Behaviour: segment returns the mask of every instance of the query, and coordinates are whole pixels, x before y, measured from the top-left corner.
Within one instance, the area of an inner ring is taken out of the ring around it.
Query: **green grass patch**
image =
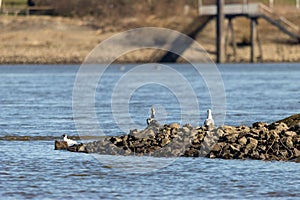
[[[27,0],[2,0],[2,4],[8,6],[27,6]]]
[[[283,5],[283,6],[286,5],[296,5],[296,0],[274,0],[273,2],[275,7],[276,6]],[[259,2],[264,4],[269,5],[269,2],[271,1],[267,0],[260,0],[258,1],[250,1],[253,2]]]

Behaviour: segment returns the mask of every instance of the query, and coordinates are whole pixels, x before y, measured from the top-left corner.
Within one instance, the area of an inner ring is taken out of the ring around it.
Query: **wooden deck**
[[[263,4],[257,3],[251,3],[249,4],[228,4],[224,6],[224,14],[228,16],[229,15],[259,15],[261,12],[261,5]],[[206,5],[204,6],[199,6],[199,14],[202,15],[206,15],[213,16],[217,15],[217,6],[215,5]]]

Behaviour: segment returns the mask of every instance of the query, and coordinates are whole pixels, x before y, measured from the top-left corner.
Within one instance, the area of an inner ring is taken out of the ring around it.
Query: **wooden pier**
[[[257,22],[260,17],[264,19],[295,40],[300,44],[300,28],[296,25],[289,21],[285,18],[281,16],[276,15],[271,8],[261,3],[249,3],[245,0],[240,4],[225,4],[225,0],[218,0],[216,4],[210,5],[203,5],[202,0],[199,0],[199,16],[214,16],[217,18],[216,29],[216,46],[217,62],[220,63],[225,62],[224,57],[227,52],[227,48],[229,45],[229,32],[231,35],[231,43],[233,47],[233,53],[235,58],[237,50],[236,46],[235,37],[235,33],[232,21],[237,17],[245,17],[250,19],[250,41],[251,45],[250,62],[254,62],[263,60],[263,53],[262,49],[260,36],[259,31],[257,28],[258,23]],[[225,30],[224,23],[224,18],[228,19],[227,29],[226,34],[224,40],[224,34]],[[255,54],[255,46],[258,46],[259,50],[259,54],[257,57]]]
[[[241,0],[241,4],[226,4],[224,0],[217,0],[216,4],[208,5],[204,5],[201,0],[199,0],[199,17],[195,19],[193,23],[189,24],[185,30],[182,30],[182,33],[186,34],[195,39],[196,34],[202,30],[211,19],[216,19],[216,47],[217,63],[224,63],[226,60],[229,44],[232,44],[234,60],[236,57],[237,51],[237,47],[235,35],[235,29],[233,25],[233,20],[238,17],[245,17],[249,19],[250,31],[250,62],[263,62],[263,55],[262,44],[258,27],[258,19],[262,18],[292,38],[297,42],[300,43],[300,28],[285,18],[281,16],[276,15],[272,8],[261,3],[250,3],[246,0]],[[179,56],[168,52],[158,62],[175,62]],[[259,55],[255,55],[255,49],[258,48]],[[180,50],[183,52],[190,45],[185,45],[184,49]],[[240,29],[244,27],[236,27]]]

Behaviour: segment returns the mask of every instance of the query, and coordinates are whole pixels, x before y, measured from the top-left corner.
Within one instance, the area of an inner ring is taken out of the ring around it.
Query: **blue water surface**
[[[93,199],[198,199],[250,199],[279,197],[284,198],[300,198],[300,164],[290,162],[271,162],[248,160],[226,160],[199,158],[155,158],[132,156],[125,157],[74,153],[54,150],[54,140],[36,140],[22,141],[0,140],[0,196],[5,199],[64,199],[68,198]],[[73,86],[79,66],[73,65],[1,65],[0,70],[0,136],[53,136],[58,137],[65,133],[76,136],[79,132],[74,122],[72,103]],[[218,66],[225,90],[226,102],[225,124],[236,125],[250,125],[258,120],[269,123],[300,112],[300,64],[284,64],[227,64]],[[132,92],[128,112],[137,128],[145,127],[150,107],[155,104],[157,108],[157,116],[163,123],[182,122],[180,103],[173,92],[163,86],[155,83],[143,86]],[[103,135],[119,135],[124,133],[115,120],[114,114],[118,114],[120,118],[126,119],[127,113],[113,113],[111,105],[113,90],[121,77],[136,65],[115,65],[109,68],[95,91],[95,109],[98,123]],[[184,64],[171,64],[170,66],[185,77],[195,91],[198,101],[200,115],[191,117],[192,125],[201,125],[205,118],[206,110],[212,106],[209,91],[203,78],[189,66]],[[187,96],[185,88],[174,80],[174,84]],[[94,125],[92,119],[84,119],[91,124],[85,127],[87,132]],[[159,73],[167,78],[166,74]]]

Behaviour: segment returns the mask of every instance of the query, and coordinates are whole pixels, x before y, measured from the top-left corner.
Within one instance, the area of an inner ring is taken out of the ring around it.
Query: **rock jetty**
[[[83,144],[83,143],[70,147],[60,144],[60,140],[55,142],[55,149],[64,149],[75,152],[94,153],[116,155],[128,155],[147,156],[170,157],[178,156],[191,157],[201,157],[231,159],[244,159],[275,160],[285,161],[294,160],[300,160],[300,113],[285,119],[269,124],[262,122],[253,123],[251,127],[243,125],[238,127],[225,125],[211,130],[205,127],[194,127],[189,124],[181,126],[177,123],[161,125],[155,119],[143,130],[131,130],[129,134],[118,136],[108,136],[100,140]]]

